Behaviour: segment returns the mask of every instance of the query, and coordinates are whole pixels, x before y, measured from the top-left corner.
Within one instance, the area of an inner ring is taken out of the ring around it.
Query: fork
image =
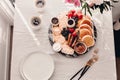
[[[77,73],[70,78],[70,80],[72,80],[80,73],[81,73],[78,79],[79,80],[82,78],[82,77],[89,69],[94,63],[98,61],[98,57],[99,58],[97,54],[99,50],[97,49],[95,49],[93,53],[93,54],[92,58],[88,60],[85,66],[80,69]]]

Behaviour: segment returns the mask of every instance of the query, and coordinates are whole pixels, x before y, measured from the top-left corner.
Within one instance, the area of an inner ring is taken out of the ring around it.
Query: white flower
[[[86,0],[88,4],[93,4],[91,3],[98,5],[102,4],[104,0]]]

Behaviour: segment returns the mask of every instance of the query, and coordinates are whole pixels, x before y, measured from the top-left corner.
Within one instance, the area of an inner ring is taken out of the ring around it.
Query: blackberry
[[[69,32],[70,31],[65,28],[64,27],[61,33],[65,38],[67,41],[69,33]]]

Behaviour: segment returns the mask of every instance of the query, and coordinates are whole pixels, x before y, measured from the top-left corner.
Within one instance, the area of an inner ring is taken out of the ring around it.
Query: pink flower
[[[66,3],[73,3],[75,1],[73,0],[65,0]]]
[[[74,0],[74,5],[76,6],[80,6],[80,0]]]
[[[76,6],[80,6],[80,2],[81,4],[80,0],[65,0],[66,3],[71,3],[75,5]]]
[[[103,0],[87,0],[87,3],[91,6],[93,6],[93,4],[100,5],[103,3]]]

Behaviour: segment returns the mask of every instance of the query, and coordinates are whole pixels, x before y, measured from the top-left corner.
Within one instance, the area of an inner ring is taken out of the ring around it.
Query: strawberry
[[[72,33],[75,31],[73,28],[69,28],[69,32]]]
[[[77,11],[74,10],[69,11],[73,14]]]
[[[73,37],[76,37],[77,35],[78,34],[74,31],[72,34]]]
[[[68,15],[68,19],[69,18],[73,17],[73,14],[72,13],[68,13],[67,17]]]
[[[77,14],[79,19],[82,19],[83,17],[84,16],[80,13],[78,14]]]
[[[77,13],[75,13],[74,12],[73,17],[78,17]]]

